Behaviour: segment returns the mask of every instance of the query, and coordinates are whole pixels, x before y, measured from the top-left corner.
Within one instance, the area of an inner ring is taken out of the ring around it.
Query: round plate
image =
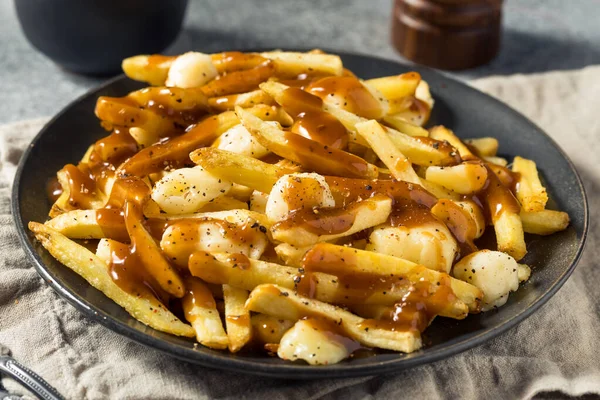
[[[464,138],[490,136],[499,139],[501,155],[509,158],[518,155],[535,160],[556,207],[567,212],[572,219],[568,230],[546,237],[528,237],[528,256],[522,261],[532,266],[532,277],[515,293],[511,294],[507,304],[496,311],[471,316],[461,321],[438,317],[424,334],[424,347],[411,354],[387,353],[369,357],[346,360],[336,365],[313,367],[298,362],[293,363],[262,355],[235,355],[194,345],[193,341],[153,330],[132,318],[128,313],[69,269],[53,259],[43,247],[35,241],[26,227],[29,221],[46,221],[50,206],[45,191],[46,183],[64,164],[78,161],[90,144],[107,134],[93,113],[97,96],[121,96],[144,86],[123,76],[118,77],[74,101],[44,127],[24,154],[16,174],[12,197],[13,214],[20,237],[27,254],[43,278],[63,297],[84,314],[114,331],[136,341],[184,360],[210,367],[261,375],[291,378],[317,378],[363,376],[395,371],[438,360],[481,344],[514,326],[533,313],[559,289],[572,272],[581,254],[587,230],[588,208],[582,183],[572,163],[552,139],[527,119],[502,103],[466,85],[428,69],[360,55],[341,54],[345,66],[365,79],[402,73],[411,70],[417,70],[429,84],[436,102],[429,125],[444,124]]]

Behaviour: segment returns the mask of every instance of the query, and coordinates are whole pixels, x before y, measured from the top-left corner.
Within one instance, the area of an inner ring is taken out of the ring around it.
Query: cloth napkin
[[[532,398],[535,394],[559,391],[567,395],[600,394],[600,268],[596,267],[600,254],[600,230],[597,222],[600,217],[600,125],[598,115],[600,100],[600,67],[590,67],[579,71],[488,78],[472,82],[474,86],[501,99],[540,125],[562,146],[574,161],[585,182],[591,207],[591,229],[586,251],[573,275],[559,292],[535,314],[511,330],[485,344],[445,360],[394,374],[360,378],[310,381],[275,380],[219,371],[188,364],[138,344],[88,320],[54,293],[40,278],[21,250],[9,211],[10,182],[21,152],[45,120],[28,121],[0,127],[0,343],[9,348],[13,356],[37,372],[69,399],[201,399],[216,398],[321,399],[406,398],[478,399]],[[16,392],[22,389],[8,379],[3,379],[4,386]]]

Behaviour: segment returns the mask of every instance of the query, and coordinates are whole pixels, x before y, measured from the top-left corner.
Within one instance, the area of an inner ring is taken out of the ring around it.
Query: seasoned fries
[[[119,97],[99,97],[95,112],[109,135],[90,146],[78,164],[68,164],[56,173],[48,222],[28,224],[33,234],[49,253],[131,314],[133,318],[154,329],[192,339],[205,347],[236,352],[263,347],[269,354],[289,361],[303,360],[311,365],[333,364],[353,357],[360,349],[384,349],[408,353],[423,347],[421,335],[436,318],[464,319],[469,315],[502,306],[533,271],[521,261],[528,251],[524,233],[549,235],[567,228],[570,217],[564,212],[546,209],[548,197],[534,160],[502,158],[496,138],[462,139],[445,126],[424,127],[435,104],[428,85],[416,71],[362,81],[345,68],[340,57],[317,50],[305,53],[275,51],[260,53],[225,52],[212,55],[192,52],[178,56],[140,55],[123,60],[123,71],[131,78],[154,85]],[[494,229],[497,251],[482,248],[483,234]]]
[[[523,211],[530,212],[536,212],[543,211],[548,200],[546,190],[541,183],[538,174],[537,168],[535,162],[516,156],[512,165],[512,171],[520,175],[517,181],[516,194],[518,200],[520,201]]]

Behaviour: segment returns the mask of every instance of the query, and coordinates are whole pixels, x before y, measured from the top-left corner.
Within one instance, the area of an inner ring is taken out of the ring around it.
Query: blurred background
[[[232,49],[265,48],[319,48],[367,54],[407,62],[391,44],[390,35],[393,1],[389,0],[257,0],[247,1],[225,0],[189,0],[181,32],[164,53],[175,54],[191,50],[214,52]],[[538,72],[581,68],[587,65],[600,64],[600,0],[504,0],[503,25],[500,50],[496,58],[486,65],[466,70],[447,73],[459,79],[471,79],[483,76]],[[0,4],[0,77],[3,86],[0,113],[0,123],[52,115],[88,89],[101,83],[106,77],[89,77],[68,72],[34,49],[24,36],[18,21],[14,1],[2,0]]]

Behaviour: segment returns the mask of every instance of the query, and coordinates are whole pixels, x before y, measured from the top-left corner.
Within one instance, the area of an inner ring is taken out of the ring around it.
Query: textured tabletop
[[[401,60],[389,42],[389,26],[392,4],[392,0],[305,0],[259,0],[247,1],[225,0],[191,0],[183,31],[177,40],[166,52],[172,54],[194,49],[207,52],[254,47],[319,47],[342,50]],[[600,64],[600,0],[505,0],[503,44],[499,56],[489,65],[453,75],[464,79],[496,74],[528,73],[560,69],[574,69],[593,64]],[[31,47],[22,34],[15,13],[13,0],[1,0],[0,5],[0,79],[3,88],[0,100],[0,123],[52,115],[86,90],[100,83],[103,79],[82,77],[64,71]]]

